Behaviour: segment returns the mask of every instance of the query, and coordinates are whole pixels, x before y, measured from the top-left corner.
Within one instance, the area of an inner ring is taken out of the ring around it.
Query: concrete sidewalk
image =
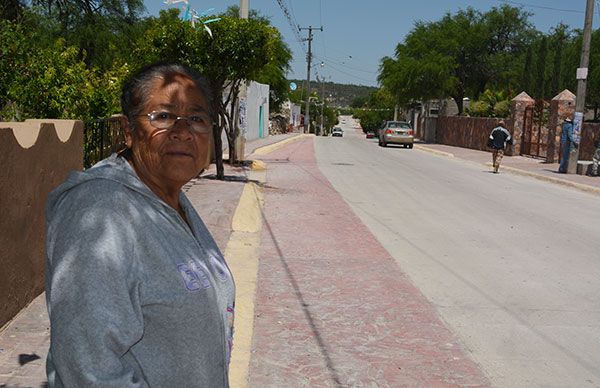
[[[44,387],[46,383],[45,361],[49,347],[50,333],[49,324],[45,302],[45,296],[43,292],[13,319],[0,330],[0,387]],[[226,176],[240,178],[222,181],[203,179],[195,179],[184,186],[183,190],[191,201],[213,235],[220,249],[225,252],[232,233],[232,221],[245,185],[245,178],[248,174],[248,167],[232,167],[225,165]],[[270,146],[290,139],[300,135],[296,133],[276,135],[246,143],[246,156],[260,147]],[[211,165],[209,169],[203,173],[202,177],[206,177],[215,173],[215,166]]]

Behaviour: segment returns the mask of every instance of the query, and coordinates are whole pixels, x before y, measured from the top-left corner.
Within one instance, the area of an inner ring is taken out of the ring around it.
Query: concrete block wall
[[[20,123],[0,122],[0,212],[0,328],[4,325],[24,307],[44,290],[45,240],[45,229],[44,208],[48,193],[64,180],[71,170],[83,170],[83,125],[82,121],[64,120],[28,120]]]

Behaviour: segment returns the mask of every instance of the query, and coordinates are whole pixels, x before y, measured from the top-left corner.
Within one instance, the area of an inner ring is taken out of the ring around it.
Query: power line
[[[295,23],[295,19],[291,13],[289,11],[283,1],[284,0],[275,0],[278,4],[279,6],[282,10],[296,38],[296,39],[300,44],[304,52],[306,53],[306,49],[303,38],[300,35],[300,31],[297,24]]]
[[[329,65],[329,67],[340,73],[341,73],[356,79],[359,80],[370,83],[374,82],[372,81],[374,80],[368,80],[364,78],[359,77],[355,75],[339,69],[339,68],[334,67],[336,66]]]
[[[348,66],[343,63],[337,62],[331,59],[324,57],[320,57],[316,56],[314,57],[323,61],[323,62],[332,63],[337,64],[335,65],[341,66],[349,70],[357,71],[366,73],[371,74],[378,74],[378,72],[369,70],[360,69]]]
[[[504,0],[498,0],[501,2],[525,7],[543,9],[562,12],[580,13],[584,13],[584,11],[569,9],[561,9],[552,7],[535,5],[518,2],[514,1]]]

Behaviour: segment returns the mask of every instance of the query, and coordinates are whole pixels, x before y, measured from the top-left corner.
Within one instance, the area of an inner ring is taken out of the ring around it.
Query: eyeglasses
[[[145,115],[141,115],[142,117],[146,116],[152,126],[158,129],[170,129],[176,125],[179,120],[185,120],[193,132],[200,134],[205,134],[211,132],[212,126],[212,122],[207,114],[201,114],[189,116],[178,116],[172,113],[164,111],[154,111]]]

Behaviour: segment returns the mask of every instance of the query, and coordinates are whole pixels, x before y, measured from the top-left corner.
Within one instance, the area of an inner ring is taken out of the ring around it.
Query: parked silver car
[[[387,121],[384,126],[384,127],[379,130],[379,146],[385,147],[389,144],[402,144],[404,147],[413,148],[414,132],[411,126],[408,122],[400,121]]]

